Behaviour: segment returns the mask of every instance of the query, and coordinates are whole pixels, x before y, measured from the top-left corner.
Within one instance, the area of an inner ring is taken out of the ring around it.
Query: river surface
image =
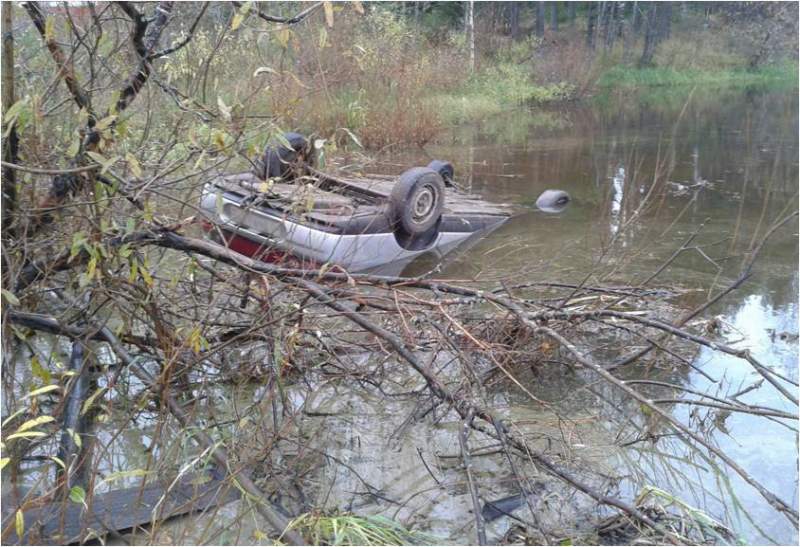
[[[694,243],[702,249],[683,253],[655,281],[697,290],[687,303],[694,306],[738,277],[746,250],[761,238],[773,222],[798,209],[798,124],[797,91],[682,89],[676,91],[602,96],[592,102],[551,111],[517,112],[453,131],[448,142],[392,156],[382,167],[388,172],[435,158],[453,162],[457,180],[486,199],[516,204],[523,212],[471,248],[448,259],[438,276],[460,279],[478,277],[514,283],[528,280],[581,282],[587,271],[596,270],[595,280],[630,285],[647,277],[702,225]],[[705,314],[725,324],[724,338],[737,348],[749,348],[760,360],[796,382],[798,377],[798,224],[796,218],[773,235],[763,249],[750,280]],[[728,524],[747,543],[797,544],[797,530],[734,473],[702,461],[682,443],[661,442],[651,453],[636,447],[612,463],[619,471],[636,462],[620,491],[634,493],[644,485],[657,486]],[[737,413],[709,433],[709,438],[761,483],[798,508],[798,432],[759,417]],[[704,348],[693,359],[697,369],[675,375],[670,381],[713,394],[734,394],[760,378],[745,361]],[[547,188],[567,189],[574,201],[558,216],[535,211],[535,198]],[[580,406],[582,399],[569,394],[577,386],[557,383],[528,385],[537,398]],[[744,394],[742,402],[772,406],[794,414],[798,410],[769,385]],[[674,405],[671,412],[685,423],[697,425],[699,418],[690,405]],[[640,222],[628,224],[655,183],[660,196],[640,211]],[[422,259],[404,272],[419,275],[436,264]],[[796,395],[796,386],[785,384]]]

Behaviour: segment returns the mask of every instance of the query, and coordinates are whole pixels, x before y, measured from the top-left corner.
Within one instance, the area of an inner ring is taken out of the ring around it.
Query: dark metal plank
[[[102,537],[109,530],[120,532],[170,518],[210,509],[238,498],[239,492],[228,482],[220,481],[209,473],[190,474],[176,481],[161,481],[144,486],[122,489],[96,495],[91,500],[87,499],[88,508],[70,501],[49,503],[40,507],[23,510],[25,529],[21,543],[15,532],[15,512],[11,511],[2,524],[2,544],[72,544],[81,542],[94,530]]]

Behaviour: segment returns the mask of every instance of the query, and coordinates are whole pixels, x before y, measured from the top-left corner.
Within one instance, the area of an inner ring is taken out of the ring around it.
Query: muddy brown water
[[[489,200],[514,204],[519,214],[487,237],[438,261],[428,255],[405,267],[404,274],[417,275],[435,270],[437,277],[520,283],[530,281],[580,281],[592,270],[592,282],[629,285],[650,275],[702,224],[695,242],[702,249],[685,252],[652,283],[686,289],[684,305],[695,305],[736,277],[745,251],[775,220],[797,208],[798,176],[797,90],[678,89],[638,94],[610,95],[552,110],[520,110],[450,131],[436,144],[422,149],[396,150],[381,157],[375,169],[392,174],[437,158],[454,162],[458,182]],[[475,544],[472,504],[458,456],[458,423],[441,418],[403,428],[416,403],[322,379],[310,399],[289,389],[287,404],[310,413],[303,433],[340,462],[324,460],[312,475],[311,503],[323,509],[385,515],[429,534],[438,542]],[[797,544],[797,530],[736,475],[675,438],[665,437],[656,443],[636,442],[620,424],[619,409],[630,411],[629,401],[579,374],[520,374],[524,387],[558,411],[544,411],[514,387],[489,390],[486,402],[511,418],[538,448],[561,451],[597,474],[615,477],[609,493],[631,501],[644,487],[654,486],[726,524],[746,544]],[[760,360],[796,382],[798,377],[798,225],[795,220],[772,236],[747,283],[706,314],[717,317],[730,344],[751,350]],[[703,432],[765,486],[798,508],[798,433],[776,422],[739,413],[722,420],[711,410],[677,404],[669,406],[674,416]],[[160,528],[156,536],[138,535],[132,543],[258,542],[258,518],[239,501],[208,515],[181,519]],[[659,371],[657,379],[724,396],[752,385],[759,379],[746,362],[705,349],[693,356],[696,369]],[[530,487],[552,489],[532,499],[541,520],[554,534],[551,541],[590,530],[592,522],[607,513],[541,477],[531,466],[519,469],[533,478]],[[105,474],[148,467],[155,431],[146,417],[135,427],[99,427],[100,442],[115,440],[101,468]],[[515,493],[503,458],[477,457],[474,472],[484,499],[500,499]],[[240,419],[239,410],[262,400],[265,388],[250,386],[219,394],[215,420]],[[535,209],[536,197],[547,188],[565,189],[574,198],[568,209],[554,216]],[[798,411],[767,384],[743,395],[742,402],[775,407],[793,413]],[[178,462],[199,461],[189,442],[179,441],[158,455]],[[402,367],[388,366],[399,392],[422,387]],[[504,517],[487,525],[489,541],[498,541],[514,522]],[[120,477],[112,487],[136,485],[139,477]],[[622,370],[626,378],[654,377],[651,372]],[[22,482],[32,486],[40,475],[32,467]],[[514,514],[529,522],[533,517],[524,506]],[[364,481],[379,489],[378,495],[367,495]],[[369,356],[363,356],[363,367],[376,366]]]

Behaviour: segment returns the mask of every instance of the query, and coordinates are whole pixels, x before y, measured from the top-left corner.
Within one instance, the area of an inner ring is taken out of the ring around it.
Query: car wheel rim
[[[423,221],[430,216],[435,207],[436,199],[433,189],[429,186],[425,186],[417,195],[413,205],[413,217],[415,221],[419,222]]]

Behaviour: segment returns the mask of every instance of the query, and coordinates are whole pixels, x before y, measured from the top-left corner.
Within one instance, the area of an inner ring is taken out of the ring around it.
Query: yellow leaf
[[[50,456],[51,461],[52,460],[59,465],[62,469],[66,470],[66,466],[64,462],[59,458],[55,456]]]
[[[2,457],[4,458],[0,458],[0,470],[1,470],[10,462],[10,458],[6,457]]]
[[[193,167],[194,171],[195,170],[199,169],[205,159],[205,154],[206,156],[205,150],[203,150],[196,161]]]
[[[49,42],[54,39],[55,29],[55,19],[51,16],[47,16],[45,23],[45,41]]]
[[[105,392],[106,388],[104,387],[99,387],[91,396],[87,398],[82,407],[81,415],[84,415],[89,410],[96,399]]]
[[[236,30],[237,30],[243,21],[244,20],[244,16],[240,13],[236,13],[233,18],[232,20],[231,29],[235,31]]]
[[[142,170],[137,158],[130,153],[126,153],[125,158],[132,173],[138,178],[142,178]]]
[[[265,66],[261,66],[254,71],[253,75],[254,77],[264,73],[271,74],[278,74],[275,70],[270,67]]]
[[[112,114],[100,120],[96,124],[95,129],[98,131],[103,131],[109,128],[113,124],[117,117],[117,116]]]
[[[127,471],[121,471],[112,473],[99,483],[99,485],[112,482],[123,478],[136,477],[147,476],[150,472],[146,471],[142,469],[135,469]]]
[[[22,510],[18,509],[15,516],[15,530],[18,538],[21,540],[23,536],[24,532],[24,516]]]
[[[82,440],[79,434],[76,433],[74,429],[68,427],[67,431],[71,437],[76,446],[80,449],[82,446]]]
[[[6,441],[18,438],[33,438],[44,437],[48,434],[43,432],[37,431],[27,431],[20,433],[15,433],[6,437]]]
[[[20,303],[17,297],[11,292],[5,289],[2,289],[2,297],[10,304],[14,306],[19,306]]]
[[[142,267],[139,272],[141,276],[144,281],[148,286],[148,287],[152,287],[153,285],[153,279],[149,272],[147,268],[143,267]]]
[[[33,428],[39,425],[55,421],[55,417],[44,415],[31,420],[25,422],[17,429],[16,434]]]
[[[287,48],[292,35],[292,31],[288,28],[284,28],[277,32],[276,39],[283,49]]]
[[[21,414],[26,411],[26,408],[21,408],[6,418],[0,425],[0,427],[6,427],[13,419]]]
[[[213,135],[213,140],[219,151],[224,151],[226,147],[224,135],[221,131],[215,131]]]
[[[37,396],[46,393],[60,389],[60,385],[48,385],[37,389],[29,393],[22,398],[25,399]]]
[[[327,26],[332,28],[334,23],[333,16],[333,3],[330,1],[324,1],[323,5],[325,16]]]
[[[90,158],[100,165],[104,165],[108,160],[104,156],[100,154],[95,152],[90,151],[86,153]]]
[[[227,121],[231,121],[232,117],[232,107],[226,105],[222,97],[218,96],[217,103],[218,103],[218,107],[223,118]]]

